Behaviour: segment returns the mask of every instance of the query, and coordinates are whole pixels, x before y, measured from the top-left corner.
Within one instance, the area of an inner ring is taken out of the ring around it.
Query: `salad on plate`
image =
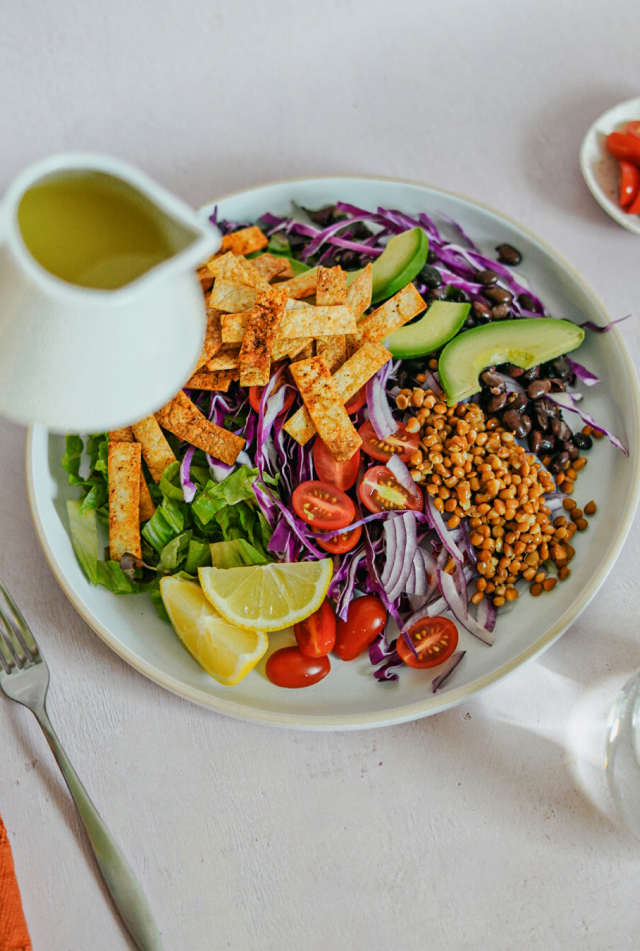
[[[266,214],[256,222],[216,221],[224,235],[220,251],[197,270],[208,310],[206,339],[198,365],[182,390],[155,415],[116,432],[67,437],[62,465],[81,496],[67,503],[73,546],[88,580],[121,594],[145,591],[195,659],[217,682],[232,685],[243,679],[269,650],[269,633],[293,626],[297,643],[270,654],[265,670],[273,685],[291,688],[310,687],[331,673],[331,663],[348,662],[368,652],[373,677],[382,682],[398,681],[405,666],[425,671],[426,682],[436,691],[464,658],[464,639],[473,635],[489,648],[497,635],[496,619],[522,596],[547,597],[558,583],[569,583],[575,546],[597,508],[595,500],[574,501],[593,440],[605,436],[623,453],[625,446],[582,408],[582,389],[600,381],[574,357],[585,335],[609,328],[554,318],[519,273],[521,253],[509,243],[497,246],[495,259],[484,256],[454,220],[339,203],[314,210],[294,206],[289,217]],[[100,558],[100,525],[108,529],[108,548]]]

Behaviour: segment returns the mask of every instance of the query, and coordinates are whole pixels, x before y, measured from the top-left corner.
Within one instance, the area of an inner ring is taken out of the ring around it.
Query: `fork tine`
[[[30,662],[25,653],[6,614],[0,605],[0,632],[5,645],[9,649],[13,662],[20,668],[25,666]]]
[[[0,664],[3,671],[9,675],[15,666],[15,663],[11,654],[5,642],[4,636],[0,636]]]
[[[17,638],[23,649],[27,654],[31,654],[34,659],[38,656],[39,650],[37,643],[24,617],[1,579],[0,580],[0,592],[4,597],[6,603],[10,610],[13,617],[14,624],[9,626]]]

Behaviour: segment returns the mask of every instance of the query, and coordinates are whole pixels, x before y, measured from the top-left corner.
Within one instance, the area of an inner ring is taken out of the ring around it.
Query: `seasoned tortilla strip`
[[[205,339],[202,350],[195,369],[199,369],[219,351],[222,346],[221,325],[221,311],[207,306],[207,321]]]
[[[241,284],[233,283],[220,279],[216,279],[209,301],[210,307],[215,308],[227,313],[238,313],[252,309],[255,302],[256,294],[255,289]]]
[[[369,341],[381,341],[394,331],[426,309],[427,305],[413,284],[409,284],[374,311],[359,321],[357,331],[362,334],[362,339]]]
[[[227,392],[232,381],[239,378],[238,372],[232,369],[212,371],[208,369],[201,369],[191,377],[185,386],[189,388],[213,391]]]
[[[374,374],[392,358],[391,354],[379,341],[366,344],[352,355],[336,372],[332,379],[343,403],[347,403]],[[306,407],[302,406],[287,422],[283,428],[301,445],[306,444],[316,432],[316,428]]]
[[[276,342],[280,350],[285,338],[317,337],[341,333],[352,333],[356,331],[356,323],[352,311],[345,305],[319,307],[294,301],[287,301]],[[248,324],[250,311],[223,315],[221,319],[221,335],[225,344],[242,343]],[[286,288],[286,283],[271,286],[275,288]]]
[[[322,356],[329,369],[332,374],[346,361],[346,343],[345,334],[322,337],[318,337],[316,341],[316,350],[317,354]]]
[[[372,265],[370,262],[358,275],[348,287],[346,294],[346,304],[351,307],[357,321],[371,305],[372,289]]]
[[[206,294],[210,291],[213,284],[214,279],[206,263],[204,263],[197,268],[196,273],[200,281],[203,292]]]
[[[338,462],[346,462],[363,443],[345,409],[338,390],[322,357],[318,356],[291,364],[290,369],[302,398],[319,434],[327,448]]]
[[[203,369],[213,372],[220,371],[233,370],[239,368],[239,347],[225,346],[204,365]]]
[[[240,382],[242,386],[257,385],[253,381],[257,377],[269,379],[271,362],[271,353],[283,316],[288,296],[286,288],[269,286],[266,291],[257,291],[255,304],[250,316],[239,354],[240,368]]]
[[[246,261],[243,257],[235,255],[230,251],[225,254],[209,261],[207,267],[216,279],[220,279],[231,283],[249,286],[258,289],[268,288],[269,284],[260,272],[253,266],[252,262]]]
[[[283,259],[286,263],[286,268],[278,276],[278,281],[282,281],[286,280],[291,279],[295,276],[293,269],[289,260],[283,257]]]
[[[133,434],[142,448],[142,454],[147,465],[154,482],[159,483],[166,467],[176,461],[175,455],[171,449],[154,416],[150,416],[137,423],[132,425]]]
[[[254,225],[223,236],[219,254],[230,250],[237,255],[246,255],[264,249],[268,244],[268,240],[259,227]]]
[[[110,559],[118,562],[126,551],[141,559],[140,513],[141,446],[137,442],[109,442],[108,451],[109,516],[109,537]]]
[[[287,287],[291,299],[299,299],[309,297],[315,294],[317,285],[317,268],[313,268],[279,285]]]
[[[288,260],[284,258],[277,257],[267,252],[251,260],[251,263],[267,282],[272,281],[276,276],[283,275],[290,267]]]
[[[316,304],[320,306],[327,305],[340,305],[345,303],[347,292],[347,273],[340,267],[326,268],[319,266],[317,276]],[[344,334],[318,337],[316,344],[316,353],[324,359],[331,373],[335,372],[346,360],[346,346]]]
[[[307,359],[315,355],[316,348],[315,345],[314,338],[310,338],[301,338],[296,341],[291,341],[294,345],[287,351],[287,355],[291,361],[292,360],[297,357],[300,359]]]
[[[139,517],[141,523],[148,520],[155,513],[155,506],[152,499],[141,466],[140,479],[140,496]],[[131,427],[125,427],[125,428],[109,432],[109,442],[122,442],[131,443],[136,441]]]
[[[156,418],[161,425],[175,435],[229,465],[234,465],[238,455],[245,445],[246,440],[227,431],[208,420],[181,390],[171,401],[156,414]]]

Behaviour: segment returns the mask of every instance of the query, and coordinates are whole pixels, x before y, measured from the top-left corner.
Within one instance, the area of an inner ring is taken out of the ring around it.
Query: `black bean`
[[[476,320],[471,314],[465,319],[464,328],[471,329],[477,326]]]
[[[489,269],[485,269],[476,273],[475,277],[477,282],[485,286],[494,285],[497,281],[499,276],[496,272]]]
[[[530,383],[539,378],[540,374],[540,366],[534,366],[528,370],[523,374],[521,378],[521,382],[525,383]]]
[[[502,263],[513,266],[518,265],[522,259],[521,253],[514,247],[508,244],[502,244],[496,248],[498,260]]]
[[[459,288],[452,285],[448,285],[446,289],[446,299],[455,302],[460,303],[465,303],[468,299],[465,293]]]
[[[591,449],[593,444],[592,439],[587,435],[580,432],[574,434],[572,440],[574,444],[578,449],[583,450],[587,450]]]
[[[531,296],[525,293],[518,295],[518,302],[522,308],[528,311],[535,312],[537,310],[535,302]]]
[[[528,400],[525,394],[521,393],[512,393],[509,398],[509,408],[519,412],[523,411],[527,406]]]
[[[490,312],[492,317],[495,319],[503,319],[509,316],[509,307],[506,303],[504,304],[496,305],[492,307]]]
[[[527,388],[527,394],[531,400],[536,400],[544,396],[549,392],[551,385],[548,380],[534,380]]]
[[[570,440],[572,436],[571,430],[563,420],[559,418],[554,418],[550,424],[550,428],[553,435],[560,440]]]
[[[528,443],[530,450],[536,454],[540,453],[542,447],[542,443],[543,439],[542,434],[539,429],[532,429],[529,435],[528,439]]]
[[[437,259],[437,253],[430,247],[428,251],[426,260],[428,264],[433,264]]]
[[[523,375],[524,369],[508,363],[504,365],[504,372],[509,376],[513,378],[517,378]]]
[[[555,448],[555,439],[551,434],[545,433],[543,436],[541,446],[541,451],[545,452],[549,452]]]
[[[506,289],[496,286],[492,286],[483,290],[483,295],[493,302],[499,304],[505,303],[510,304],[513,299],[513,295]]]
[[[506,384],[502,376],[493,369],[489,368],[482,373],[480,379],[483,384],[491,389],[492,393],[502,392],[506,390]]]
[[[563,448],[567,453],[571,462],[579,457],[579,451],[572,441],[567,440],[562,443]]]
[[[565,383],[561,380],[555,378],[549,377],[549,381],[551,384],[551,388],[552,392],[563,392],[567,389]]]
[[[475,301],[472,305],[472,312],[475,318],[480,322],[488,322],[491,318],[491,309],[479,301]]]
[[[444,300],[446,297],[446,289],[444,286],[440,286],[440,287],[428,290],[426,295],[427,299],[432,301],[437,300]]]
[[[418,276],[418,280],[423,282],[428,288],[432,289],[440,287],[442,283],[442,277],[437,269],[429,265],[425,265],[420,272]]]
[[[509,409],[504,412],[502,419],[504,426],[515,434],[519,438],[526,436],[528,431],[524,420],[520,413],[514,409]]]
[[[486,411],[491,414],[494,414],[503,409],[507,402],[507,395],[505,391],[491,396],[486,403]]]
[[[563,451],[554,456],[550,464],[549,469],[553,474],[556,474],[568,467],[569,459],[568,453]]]
[[[532,421],[529,415],[522,413],[522,419],[525,429],[525,435],[529,434],[532,428]]]
[[[561,356],[545,365],[545,375],[551,378],[557,379],[561,381],[566,381],[572,374],[570,364],[565,356]]]

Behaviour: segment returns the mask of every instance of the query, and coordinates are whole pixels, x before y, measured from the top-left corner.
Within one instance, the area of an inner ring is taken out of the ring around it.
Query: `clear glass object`
[[[610,790],[617,809],[620,816],[631,831],[640,839],[640,669],[631,676],[618,693],[610,712],[606,743],[606,772]]]

